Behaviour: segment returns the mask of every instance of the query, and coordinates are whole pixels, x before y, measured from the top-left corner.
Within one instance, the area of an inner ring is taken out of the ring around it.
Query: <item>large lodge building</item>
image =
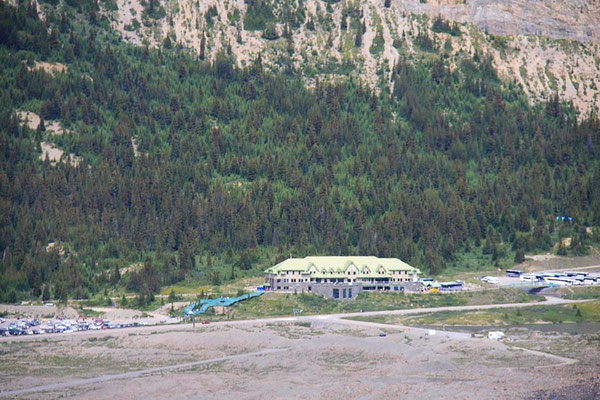
[[[329,298],[342,299],[353,299],[362,291],[403,291],[407,288],[416,284],[420,271],[396,258],[380,258],[372,256],[333,256],[331,257],[318,257],[290,258],[270,268],[265,271],[266,286],[272,291],[293,292],[299,293],[303,292],[319,294]]]

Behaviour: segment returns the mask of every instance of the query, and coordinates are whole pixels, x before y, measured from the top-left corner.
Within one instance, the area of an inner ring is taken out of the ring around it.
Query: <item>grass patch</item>
[[[388,293],[361,293],[355,300],[343,302],[311,294],[297,294],[267,293],[262,296],[236,304],[227,318],[239,319],[289,315],[293,315],[295,310],[301,310],[300,315],[356,312],[363,311],[373,311],[451,306],[530,302],[543,300],[543,296],[531,295],[518,289],[499,289],[495,290],[446,294],[410,294]],[[221,319],[226,317],[215,316],[215,319]]]
[[[91,337],[86,340],[89,342],[105,342],[116,338],[115,336],[107,335],[108,336]]]
[[[421,314],[414,316],[385,315],[352,317],[348,319],[388,324],[423,325],[472,325],[476,326],[483,325],[514,325],[536,323],[567,323],[600,322],[600,300],[572,305],[559,305],[535,306],[519,308],[499,308],[477,311],[448,311],[433,313]]]
[[[556,291],[562,298],[571,299],[600,299],[600,286],[596,286],[592,287],[567,287],[560,288]]]
[[[103,316],[105,313],[100,311],[96,311],[91,309],[84,308],[80,308],[78,311],[80,315],[87,317],[95,318]]]
[[[190,294],[195,295],[203,295],[201,294],[219,296],[236,296],[236,294],[239,290],[243,290],[247,287],[254,287],[261,286],[264,282],[264,276],[255,276],[236,280],[220,285],[208,285],[204,283],[190,281],[177,283],[166,287],[161,290],[160,294],[168,296],[172,290],[178,295]]]

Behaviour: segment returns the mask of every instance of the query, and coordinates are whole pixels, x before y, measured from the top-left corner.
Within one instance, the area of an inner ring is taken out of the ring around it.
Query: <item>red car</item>
[[[210,321],[203,321],[202,323],[203,325],[210,324]]]

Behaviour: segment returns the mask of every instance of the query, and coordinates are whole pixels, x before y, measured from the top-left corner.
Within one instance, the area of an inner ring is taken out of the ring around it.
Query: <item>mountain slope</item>
[[[359,76],[372,87],[390,83],[390,71],[400,58],[427,59],[441,54],[451,68],[457,67],[462,59],[475,53],[492,55],[495,66],[505,80],[520,85],[532,100],[548,99],[556,93],[562,98],[572,102],[584,115],[600,108],[600,48],[600,5],[588,0],[566,2],[559,0],[540,2],[518,1],[470,1],[466,3],[451,2],[392,0],[388,9],[382,0],[353,0],[324,2],[319,0],[277,1],[267,0],[247,1],[179,0],[161,3],[156,1],[158,13],[148,13],[139,0],[117,0],[118,11],[107,11],[115,28],[128,40],[138,44],[145,41],[153,45],[162,45],[165,38],[212,57],[223,48],[230,47],[239,66],[247,65],[260,54],[265,64],[281,69],[294,67],[311,85],[317,75],[326,80],[350,74]],[[265,23],[272,23],[281,39],[263,38]],[[357,32],[362,24],[364,32],[358,45]],[[457,23],[453,30],[447,29],[448,21]],[[423,44],[423,36],[433,41],[433,45]],[[269,11],[255,17],[256,9]],[[445,22],[436,26],[437,17]]]

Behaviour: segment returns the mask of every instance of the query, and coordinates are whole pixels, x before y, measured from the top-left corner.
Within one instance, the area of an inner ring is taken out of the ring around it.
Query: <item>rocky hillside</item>
[[[576,0],[567,2],[562,0],[529,1],[517,0],[501,0],[440,1],[434,0],[418,2],[410,0],[393,0],[393,7],[417,14],[426,14],[432,17],[442,16],[451,20],[475,25],[480,29],[495,35],[540,35],[555,39],[566,39],[580,41],[593,41],[597,42],[600,38],[600,3],[596,0]]]
[[[441,57],[453,68],[463,55],[491,55],[495,66],[507,82],[516,82],[533,99],[544,99],[557,92],[564,99],[570,100],[585,114],[599,107],[600,57],[600,3],[596,0],[579,0],[572,2],[557,0],[539,2],[486,0],[459,1],[453,0],[346,0],[342,1],[298,0],[170,0],[116,0],[116,6],[104,11],[126,40],[141,44],[145,42],[153,46],[180,44],[194,49],[208,58],[225,48],[230,49],[241,67],[256,59],[260,53],[264,64],[277,68],[292,68],[303,73],[309,84],[319,75],[324,79],[357,74],[371,86],[389,83],[390,69],[401,56],[420,61]]]
[[[600,108],[600,50],[600,0],[548,0],[533,2],[513,0],[335,0],[110,0],[99,3],[102,13],[126,41],[153,46],[180,45],[194,49],[203,57],[213,57],[223,49],[233,54],[239,66],[248,65],[260,56],[264,64],[273,68],[293,69],[302,73],[309,85],[317,78],[332,79],[341,76],[358,76],[372,87],[389,84],[391,68],[401,56],[413,60],[425,60],[442,57],[449,66],[456,67],[462,55],[492,56],[494,65],[508,83],[513,82],[521,86],[531,99],[546,99],[558,92],[563,99],[569,100],[585,114]],[[53,6],[38,1],[37,5],[42,18]]]

